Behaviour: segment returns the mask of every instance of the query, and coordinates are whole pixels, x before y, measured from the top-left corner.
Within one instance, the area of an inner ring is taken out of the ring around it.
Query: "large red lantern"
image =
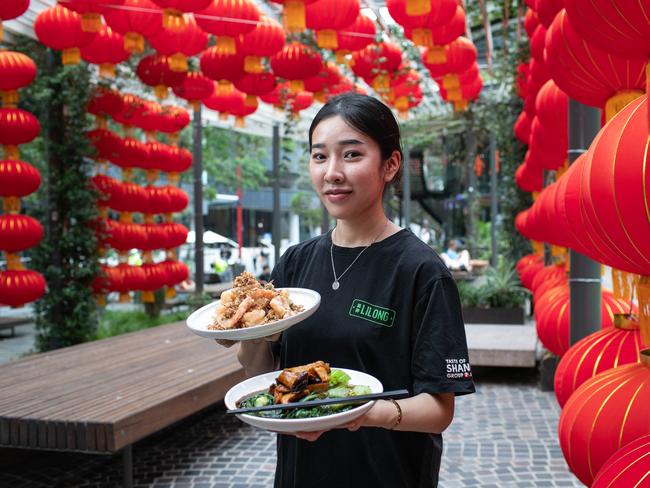
[[[33,140],[40,132],[40,124],[37,118],[29,112],[16,108],[0,108],[0,145],[4,145],[4,154],[6,159],[18,159],[18,145],[27,143]]]
[[[277,53],[283,48],[285,41],[285,33],[281,25],[274,20],[262,14],[254,29],[246,34],[238,36],[236,39],[237,52],[244,57],[244,71],[248,73],[261,73],[264,69],[261,63],[261,58],[270,57]]]
[[[218,40],[218,44],[227,54],[236,54],[236,47],[235,40],[238,36],[247,34],[255,29],[257,23],[260,19],[260,13],[256,5],[250,0],[213,0],[206,9],[195,14],[196,22],[201,29],[216,36]]]
[[[0,2],[0,41],[4,40],[3,39],[3,31],[2,22],[8,20],[16,18],[20,16],[28,9],[29,5],[29,0],[11,0],[13,1]]]
[[[106,175],[101,174],[97,174],[90,179],[96,189],[99,193],[98,204],[99,208],[106,207],[113,208],[114,202],[120,199],[120,194],[122,190],[122,185],[120,181]]]
[[[94,115],[99,119],[102,120],[109,116],[114,118],[117,114],[123,110],[124,106],[122,95],[118,92],[99,85],[93,92],[86,108],[88,112]]]
[[[404,31],[406,37],[412,40],[415,44],[429,48],[428,56],[428,60],[432,62],[444,62],[446,59],[446,53],[444,46],[454,41],[465,33],[466,29],[466,19],[464,10],[459,4],[454,15],[448,23],[430,28],[410,28],[406,25]]]
[[[99,275],[94,280],[91,286],[95,294],[100,296],[99,301],[100,305],[105,304],[105,298],[103,295],[113,292],[117,292],[121,286],[122,277],[118,269],[101,264],[101,269]]]
[[[121,280],[117,284],[117,291],[120,295],[120,302],[126,302],[130,301],[129,292],[135,290],[142,290],[146,283],[147,278],[145,273],[140,266],[132,266],[125,263],[121,263],[115,268],[121,276]]]
[[[354,23],[360,12],[359,0],[336,0],[333,2],[330,0],[318,0],[306,6],[306,27],[315,31],[317,44],[320,48],[336,50],[338,47],[337,31],[343,30]]]
[[[362,50],[375,41],[376,33],[376,28],[374,22],[364,14],[360,12],[353,23],[341,31],[337,31],[337,42],[338,48],[336,51],[336,59],[338,63],[343,63],[343,57],[352,52]]]
[[[536,29],[539,24],[539,19],[536,13],[532,8],[528,8],[524,17],[524,28],[530,40],[533,35]]]
[[[229,113],[235,117],[235,127],[241,128],[245,127],[245,117],[249,116],[256,112],[258,105],[257,98],[254,103],[247,102],[247,97],[244,93],[240,92],[240,96],[238,96],[237,102]]]
[[[148,140],[153,139],[153,133],[160,130],[164,124],[163,117],[163,108],[159,102],[145,100],[147,101],[143,101],[144,108],[139,120],[138,127],[145,131]]]
[[[232,90],[232,82],[240,78],[244,75],[244,61],[240,54],[227,54],[224,49],[218,46],[214,46],[205,50],[200,58],[200,67],[203,74],[218,83],[218,91],[223,94]]]
[[[81,25],[81,19],[78,14],[58,4],[41,12],[37,17],[34,23],[34,30],[40,42],[53,49],[62,51],[62,61],[64,65],[71,64],[77,64],[80,60],[80,53],[79,48],[88,44],[94,39],[95,33],[83,32]]]
[[[183,225],[179,223],[173,222],[168,222],[161,224],[165,230],[166,234],[166,238],[165,249],[172,249],[180,246],[186,242],[188,234],[188,229]]]
[[[30,270],[19,269],[17,270],[9,270],[0,272],[0,304],[15,307],[20,307],[27,303],[37,300],[45,293],[45,281],[42,275],[37,272]]]
[[[548,28],[553,21],[557,13],[564,8],[565,0],[536,0],[535,5],[535,10],[539,19],[541,23],[544,27]]]
[[[555,373],[554,390],[558,402],[562,408],[573,392],[586,381],[606,370],[639,361],[639,352],[641,344],[638,322],[624,321],[616,317],[614,327],[610,327],[591,334],[577,342],[562,356]]]
[[[181,107],[170,105],[164,105],[162,108],[162,124],[159,129],[161,132],[169,134],[173,136],[172,138],[175,139],[177,133],[189,125],[191,121],[188,111]]]
[[[148,196],[143,187],[131,182],[123,182],[118,198],[115,199],[113,209],[120,212],[140,212],[146,209],[148,205]]]
[[[142,303],[150,303],[154,302],[154,291],[164,287],[168,280],[166,267],[159,264],[149,263],[144,263],[141,267],[145,274],[145,280],[142,286]]]
[[[465,20],[464,10],[453,0],[447,0],[431,2],[432,10],[425,15],[411,16],[406,13],[407,0],[388,0],[386,4],[390,14],[396,22],[405,28],[405,33],[415,44],[435,49],[439,63],[444,61],[444,50],[440,49],[442,45],[450,43],[465,32],[464,24]]]
[[[18,214],[2,214],[0,217],[0,250],[10,253],[15,253],[32,247],[38,244],[41,240],[43,236],[43,229],[39,221],[26,215]]]
[[[305,45],[298,42],[294,42],[287,45],[279,52],[274,55],[271,59],[271,66],[275,75],[291,82],[290,85],[291,89],[298,92],[304,90],[304,80],[316,75],[321,71],[323,64],[320,55],[315,51]]]
[[[99,32],[102,26],[101,17],[101,10],[119,7],[125,0],[66,0],[63,4],[66,8],[76,12],[81,15],[81,27],[84,32],[95,33]]]
[[[353,52],[350,67],[354,73],[373,85],[373,88],[380,93],[385,93],[389,91],[390,87],[390,74],[398,69],[402,62],[402,53],[400,47],[388,41],[369,45],[362,50]]]
[[[140,120],[142,114],[145,109],[144,101],[132,94],[125,94],[123,97],[122,110],[112,115],[115,121],[123,125],[128,128],[130,127],[137,126]]]
[[[115,133],[106,129],[94,129],[87,134],[96,151],[94,158],[100,162],[103,162],[107,160],[112,162],[119,161],[123,148],[123,140]]]
[[[608,459],[619,449],[641,437],[647,435],[650,423],[650,351],[641,351],[641,363],[631,364],[611,369],[597,375],[584,383],[572,394],[562,410],[559,425],[560,444],[565,458],[572,472],[586,485],[591,485],[595,476]]]
[[[170,29],[164,30],[156,36],[149,39],[151,46],[160,54],[169,56],[171,70],[178,72],[188,72],[187,58],[197,55],[207,47],[208,41],[208,35],[198,27],[193,17],[186,18],[186,26],[180,31]]]
[[[130,52],[143,53],[145,45],[144,40],[157,36],[162,30],[161,14],[157,9],[156,5],[149,0],[124,0],[124,8],[117,9],[113,8],[108,8],[102,11],[107,24],[116,32],[121,33],[124,37],[124,49]]]
[[[23,197],[36,191],[40,185],[41,179],[39,171],[32,165],[24,161],[4,159],[0,161],[0,197],[7,199],[14,197]]]
[[[166,213],[170,213],[181,212],[186,208],[189,203],[189,196],[184,191],[179,188],[169,185],[167,185],[162,187],[168,194],[170,198],[170,203]]]
[[[246,104],[252,106],[257,103],[257,97],[263,95],[267,94],[273,91],[277,84],[276,77],[271,73],[248,73],[234,82],[236,88],[246,94]]]
[[[175,71],[172,69],[170,59],[164,55],[158,54],[144,57],[140,61],[136,70],[136,73],[142,82],[149,86],[153,87],[157,97],[164,100],[167,96],[168,88],[180,85],[186,78],[188,72]]]
[[[423,52],[422,57],[423,62],[434,78],[444,76],[450,73],[461,73],[469,69],[477,61],[477,50],[473,43],[463,36],[445,46],[445,61],[436,63],[437,59],[431,60],[428,49]]]
[[[196,111],[197,110],[201,101],[211,95],[215,89],[214,82],[199,72],[189,72],[187,76],[183,82],[173,88],[174,93],[178,96],[188,101]]]
[[[178,174],[187,171],[192,166],[192,153],[186,149],[176,146],[171,146],[169,156],[165,161],[165,166],[161,168],[164,172],[172,173],[168,177],[169,180],[176,182],[178,178]],[[176,177],[172,176],[176,173]]]
[[[591,488],[614,488],[618,486],[623,487],[647,488],[650,487],[650,433],[636,439],[615,452],[604,464],[593,481]]]
[[[329,88],[338,84],[341,78],[341,74],[339,68],[333,63],[329,62],[324,65],[323,70],[315,76],[305,80],[304,86],[305,90],[315,94],[315,98],[322,102],[325,102],[324,93],[329,90]]]
[[[514,133],[518,140],[525,144],[530,144],[531,128],[531,121],[525,111],[522,111],[516,121],[513,128]]]
[[[425,0],[429,7],[427,11],[418,14],[409,12],[409,0],[387,0],[386,6],[392,18],[399,24],[405,27],[416,28],[429,28],[443,25],[448,23],[453,17],[456,11],[457,3],[455,0],[439,0],[435,1]]]
[[[0,94],[2,97],[2,104],[6,107],[15,107],[18,101],[18,97],[17,90],[30,84],[36,76],[36,66],[33,60],[27,56],[21,53],[10,51],[0,51]]]
[[[137,168],[147,169],[147,161],[149,157],[148,148],[145,144],[131,137],[126,137],[122,139],[122,141],[119,156],[111,160],[112,163],[124,169]]]
[[[196,12],[203,10],[209,6],[212,0],[151,0],[157,5],[164,9],[163,21],[163,25],[166,29],[181,30],[184,28],[189,20],[189,16],[184,16],[183,13]]]
[[[115,77],[115,65],[125,61],[129,58],[130,54],[124,47],[124,41],[122,35],[114,31],[109,27],[104,25],[90,43],[81,48],[81,58],[88,63],[99,65],[99,72],[101,76],[112,78]]]

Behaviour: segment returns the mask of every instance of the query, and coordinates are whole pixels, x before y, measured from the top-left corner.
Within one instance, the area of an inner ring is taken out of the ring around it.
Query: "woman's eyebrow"
[[[341,146],[352,145],[362,145],[363,143],[364,142],[354,139],[349,139],[345,140],[337,141],[337,145]],[[321,143],[313,143],[311,147],[314,148],[325,148],[327,144]]]

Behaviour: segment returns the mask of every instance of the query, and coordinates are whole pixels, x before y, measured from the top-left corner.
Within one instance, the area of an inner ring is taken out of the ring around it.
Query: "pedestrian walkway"
[[[478,390],[476,394],[458,398],[454,423],[445,434],[445,447],[440,482],[442,488],[468,487],[503,488],[547,487],[577,487],[582,486],[567,470],[557,440],[557,424],[559,412],[553,393],[539,391],[534,370],[490,368],[477,370]],[[136,486],[158,488],[267,488],[272,486],[275,463],[275,435],[248,426],[225,414],[220,405],[200,413],[134,446],[134,474]],[[89,455],[0,450],[0,488],[48,488],[52,487],[105,488],[120,486],[120,458]]]

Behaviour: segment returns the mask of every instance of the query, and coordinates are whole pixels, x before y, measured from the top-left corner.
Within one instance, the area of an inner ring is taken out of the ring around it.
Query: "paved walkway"
[[[454,423],[446,433],[440,484],[442,488],[467,487],[506,488],[582,486],[567,470],[557,442],[557,425],[559,410],[552,393],[540,392],[533,369],[477,369],[478,393],[458,398]],[[249,427],[223,413],[223,407],[216,407],[200,413],[134,446],[135,483],[137,487],[170,488],[267,488],[272,486],[275,458],[275,435]],[[49,488],[53,487],[104,488],[120,486],[120,456],[108,457],[79,454],[64,454],[0,449],[0,488]]]

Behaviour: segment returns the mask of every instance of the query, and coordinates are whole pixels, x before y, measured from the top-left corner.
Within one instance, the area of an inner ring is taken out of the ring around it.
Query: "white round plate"
[[[319,293],[310,289],[298,288],[282,288],[288,291],[290,298],[294,304],[302,305],[304,310],[290,317],[261,325],[237,329],[217,330],[209,330],[208,326],[213,325],[215,312],[220,300],[211,303],[195,311],[187,318],[186,323],[190,330],[200,336],[213,339],[240,340],[256,339],[272,335],[287,329],[311,316],[319,307],[321,298]]]
[[[328,416],[300,419],[284,419],[260,417],[248,414],[238,414],[237,417],[244,422],[265,430],[277,432],[308,432],[326,430],[348,423],[362,415],[374,406],[374,400],[344,412],[336,413]],[[226,394],[224,401],[227,409],[236,409],[238,401],[252,393],[267,389],[274,382],[281,371],[275,371],[250,378],[232,387]],[[379,380],[368,374],[354,370],[332,367],[332,369],[340,369],[350,376],[350,385],[366,385],[370,387],[372,393],[383,393],[383,385]]]

